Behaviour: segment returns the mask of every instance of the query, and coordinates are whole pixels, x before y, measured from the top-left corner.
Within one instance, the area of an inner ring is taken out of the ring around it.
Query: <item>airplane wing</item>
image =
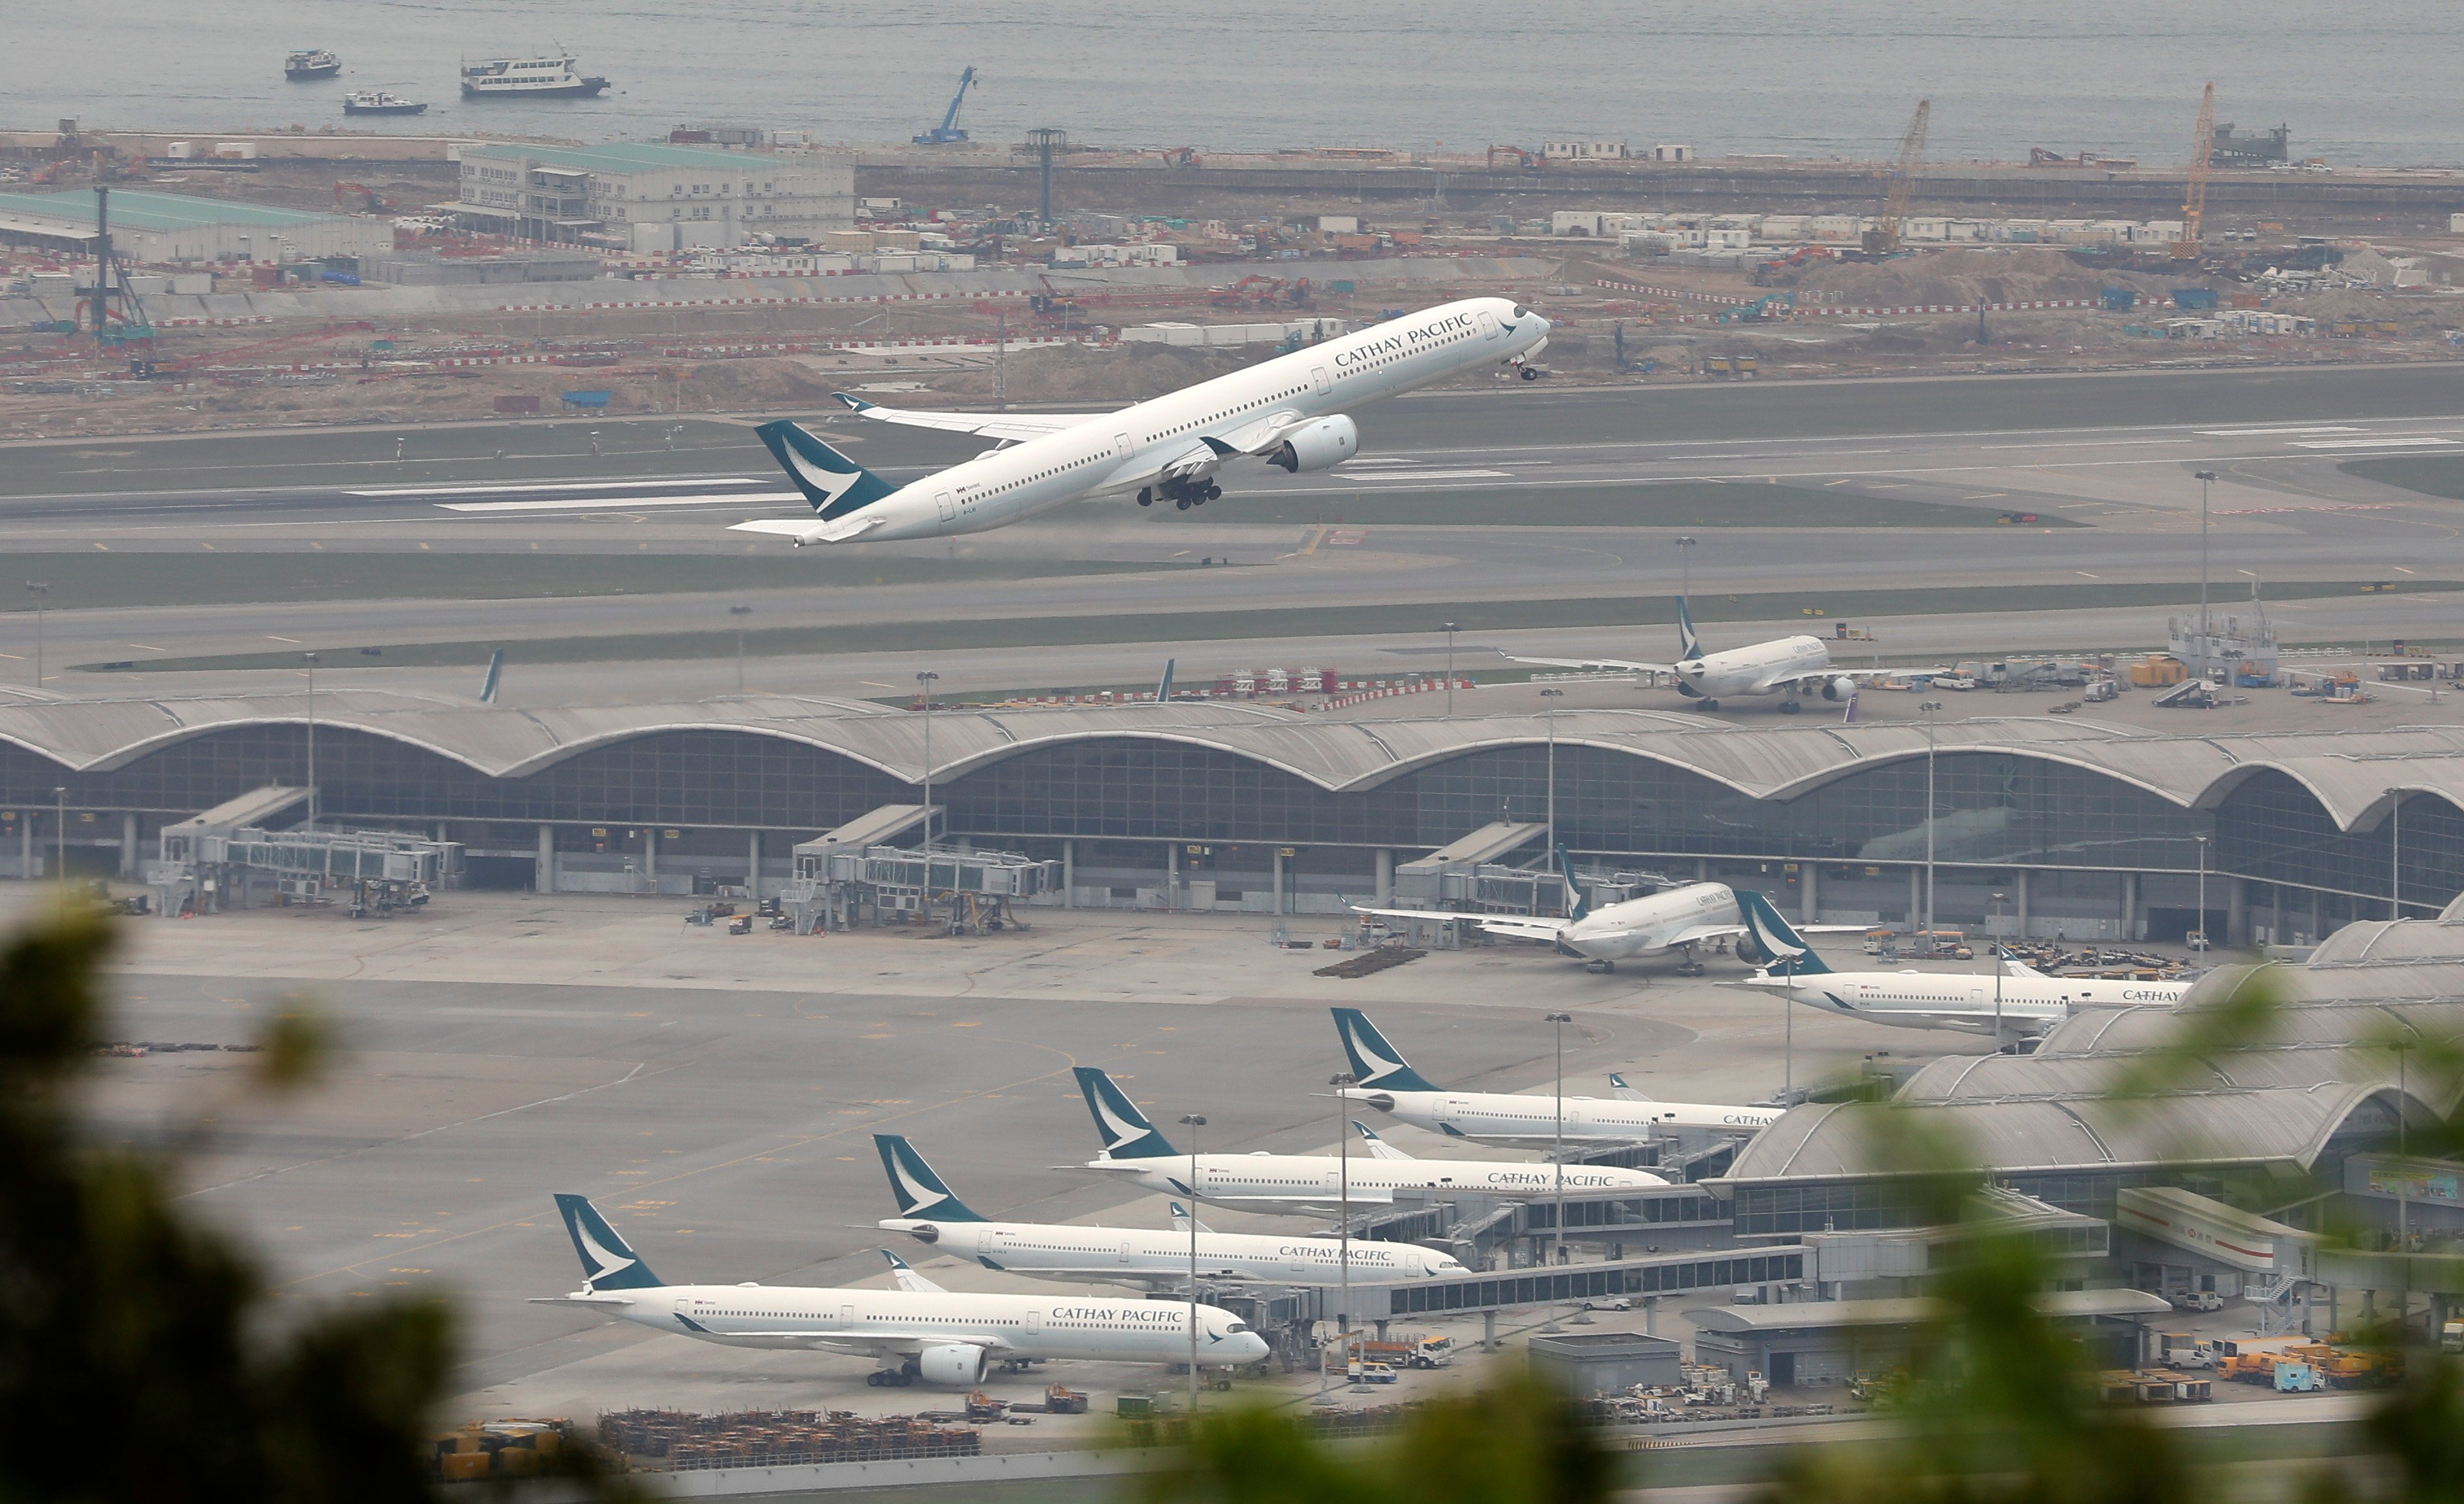
[[[874,1354],[893,1353],[912,1356],[926,1347],[958,1342],[998,1352],[1011,1346],[1002,1337],[985,1333],[908,1332],[872,1330],[849,1332],[793,1330],[710,1333],[687,1317],[679,1316],[675,1319],[697,1334],[734,1341],[752,1341]]]
[[[1742,935],[1749,932],[1744,925],[1704,925],[1690,927],[1669,937],[1665,944],[1668,948],[1726,936]]]
[[[1255,1203],[1261,1206],[1286,1207],[1297,1205],[1333,1207],[1339,1205],[1343,1198],[1337,1193],[1319,1196],[1248,1196],[1210,1193],[1206,1200],[1216,1205],[1236,1205]],[[1353,1205],[1384,1204],[1397,1199],[1391,1189],[1354,1186],[1350,1188],[1349,1200]]]
[[[884,517],[876,512],[861,512],[835,522],[827,522],[818,519],[757,519],[731,525],[730,530],[791,537],[799,547],[814,543],[838,543],[849,541],[882,524]]]
[[[1201,441],[1226,457],[1235,454],[1262,455],[1270,452],[1294,431],[1317,420],[1304,413],[1285,411],[1265,416],[1222,438],[1202,436]]]
[[[1018,1269],[979,1255],[979,1262],[995,1271],[1040,1276],[1051,1276],[1125,1283],[1162,1285],[1186,1283],[1186,1270],[1126,1270],[1116,1265],[1072,1266],[1038,1265],[1030,1269]],[[1253,1277],[1236,1269],[1211,1267],[1201,1259],[1199,1272],[1201,1279],[1236,1280]]]
[[[869,420],[952,432],[973,434],[1013,443],[1042,437],[1103,418],[1110,414],[966,413],[888,408],[845,393],[832,393],[833,398],[859,416]]]
[[[559,1305],[569,1305],[610,1310],[632,1305],[636,1302],[629,1297],[609,1294],[574,1294],[561,1297],[530,1297],[528,1303]]]
[[[1503,915],[1487,915],[1447,911],[1427,911],[1377,908],[1353,905],[1353,911],[1368,916],[1407,919],[1434,922],[1468,922],[1493,933],[1519,939],[1553,942],[1572,920]]]
[[[1599,659],[1573,660],[1523,657],[1506,654],[1511,662],[1538,665],[1591,670],[1607,670],[1673,673],[1675,665],[1668,664]]]

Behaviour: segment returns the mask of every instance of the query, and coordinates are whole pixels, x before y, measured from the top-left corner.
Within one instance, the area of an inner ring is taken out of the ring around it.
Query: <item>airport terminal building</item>
[[[134,872],[163,826],[267,786],[309,784],[312,739],[324,824],[397,828],[460,843],[471,886],[676,893],[788,878],[792,846],[891,804],[921,802],[928,766],[941,840],[1062,861],[1075,905],[1330,914],[1395,891],[1397,869],[1482,831],[1532,826],[1513,860],[1536,861],[1550,822],[1585,865],[1758,887],[1793,914],[1831,923],[1903,924],[1922,913],[1931,785],[1937,923],[2079,940],[2173,937],[2196,926],[2203,886],[2211,934],[2304,944],[2356,918],[2433,914],[2464,890],[2464,730],[2186,737],[2048,718],[1976,719],[1924,729],[1907,724],[1738,729],[1682,713],[1641,710],[1356,720],[1213,703],[917,713],[863,702],[784,696],[536,710],[357,689],[305,696],[93,700],[0,707],[0,870],[34,871],[65,828],[73,869]]]

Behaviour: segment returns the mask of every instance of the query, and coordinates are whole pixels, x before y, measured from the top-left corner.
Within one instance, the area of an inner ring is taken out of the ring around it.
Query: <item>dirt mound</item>
[[[2165,291],[2175,284],[2161,277],[2086,268],[2055,248],[1995,247],[1927,252],[1879,263],[1808,262],[1794,285],[1802,291],[1819,293],[1824,302],[1871,306],[1945,305],[2098,298],[2104,286],[2127,286],[2143,293]]]
[[[1272,345],[1212,349],[1140,344],[1097,351],[1081,345],[1053,346],[1013,353],[1006,361],[1005,391],[1012,403],[1088,402],[1108,404],[1139,402],[1246,367],[1272,355]],[[930,379],[933,390],[953,395],[990,398],[995,394],[996,373],[989,366],[961,373],[935,374]]]

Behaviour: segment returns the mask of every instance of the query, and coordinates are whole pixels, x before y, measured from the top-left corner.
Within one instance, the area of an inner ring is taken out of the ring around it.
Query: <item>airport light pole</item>
[[[2214,470],[2194,471],[2194,476],[2201,484],[2200,576],[2200,627],[2199,670],[2203,679],[2208,673],[2210,617],[2210,548],[2211,489],[2217,476]]]
[[[1937,715],[1944,706],[1940,701],[1928,700],[1921,703],[1918,708],[1925,715],[1927,734],[1925,830],[1925,874],[1924,911],[1926,953],[1930,953],[1934,946],[1936,853],[1935,835],[1935,768]]]
[[[1179,1123],[1190,1130],[1189,1223],[1189,1294],[1188,1325],[1190,1385],[1190,1412],[1194,1418],[1198,1408],[1199,1390],[1198,1354],[1198,1249],[1199,1198],[1198,1130],[1206,1125],[1207,1120],[1203,1115],[1181,1115]]]
[[[2391,795],[2389,816],[2391,839],[2390,874],[2390,918],[2400,920],[2402,916],[2401,888],[2401,794]]]
[[[26,589],[33,597],[37,619],[37,633],[33,686],[39,692],[43,680],[46,608],[50,583],[41,581],[26,581]]]
[[[1554,763],[1554,701],[1566,692],[1556,687],[1545,687],[1540,691],[1547,719],[1546,795],[1545,816],[1547,831],[1546,842],[1550,861],[1554,861],[1557,843],[1555,814]]]
[[[67,791],[66,786],[56,786],[54,790],[55,800],[55,880],[65,883],[67,877],[65,859],[65,797]]]
[[[752,605],[739,603],[728,606],[729,613],[736,621],[736,693],[741,697],[745,692],[745,621],[753,612]]]
[[[1447,639],[1446,661],[1447,685],[1446,714],[1449,719],[1454,714],[1455,668],[1455,642],[1458,625],[1455,621],[1449,621],[1442,624]]]
[[[924,821],[923,853],[925,860],[925,884],[928,895],[930,886],[930,860],[933,839],[933,828],[931,734],[933,697],[933,687],[939,677],[936,672],[926,670],[915,674],[923,705],[923,817]]]
[[[2203,952],[2211,950],[2206,930],[2207,858],[2209,836],[2203,833],[2194,836],[2198,860],[2198,916],[2196,935],[2197,948]]]
[[[1350,1101],[1342,1093],[1358,1082],[1355,1073],[1342,1072],[1330,1078],[1330,1084],[1335,1088],[1337,1103],[1340,1221],[1338,1263],[1341,1297],[1337,1319],[1338,1341],[1344,1352],[1349,1384],[1351,1345],[1349,1338],[1349,1251],[1350,1230],[1348,1164],[1350,1128],[1347,1119]],[[1321,1354],[1321,1395],[1325,1389],[1324,1358]]]
[[[316,831],[319,805],[317,758],[316,671],[319,654],[310,651],[302,654],[307,675],[307,741],[306,745],[308,796],[306,830]]]
[[[1679,553],[1681,563],[1681,601],[1690,598],[1690,553],[1698,544],[1699,539],[1690,535],[1681,535],[1673,541]]]
[[[1563,1027],[1573,1021],[1567,1013],[1550,1013],[1544,1019],[1552,1025],[1555,1045],[1554,1130],[1554,1201],[1555,1264],[1562,1265],[1566,1263],[1564,1189],[1563,1181],[1564,1118],[1563,1080]]]
[[[1994,1018],[1997,1048],[2002,1036],[2002,1011],[2003,978],[2007,969],[2001,954],[1999,926],[2002,905],[2006,899],[2006,894],[1997,891],[1990,894],[1993,917],[1995,960]]]

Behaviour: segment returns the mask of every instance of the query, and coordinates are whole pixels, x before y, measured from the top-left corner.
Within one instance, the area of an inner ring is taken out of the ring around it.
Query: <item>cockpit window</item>
[[[1513,318],[1518,322],[1529,315],[1529,310],[1521,304],[1513,306],[1512,315]]]
[[[1227,1334],[1232,1335],[1247,1333],[1250,1329],[1246,1322],[1235,1321],[1230,1323],[1227,1328]]]

